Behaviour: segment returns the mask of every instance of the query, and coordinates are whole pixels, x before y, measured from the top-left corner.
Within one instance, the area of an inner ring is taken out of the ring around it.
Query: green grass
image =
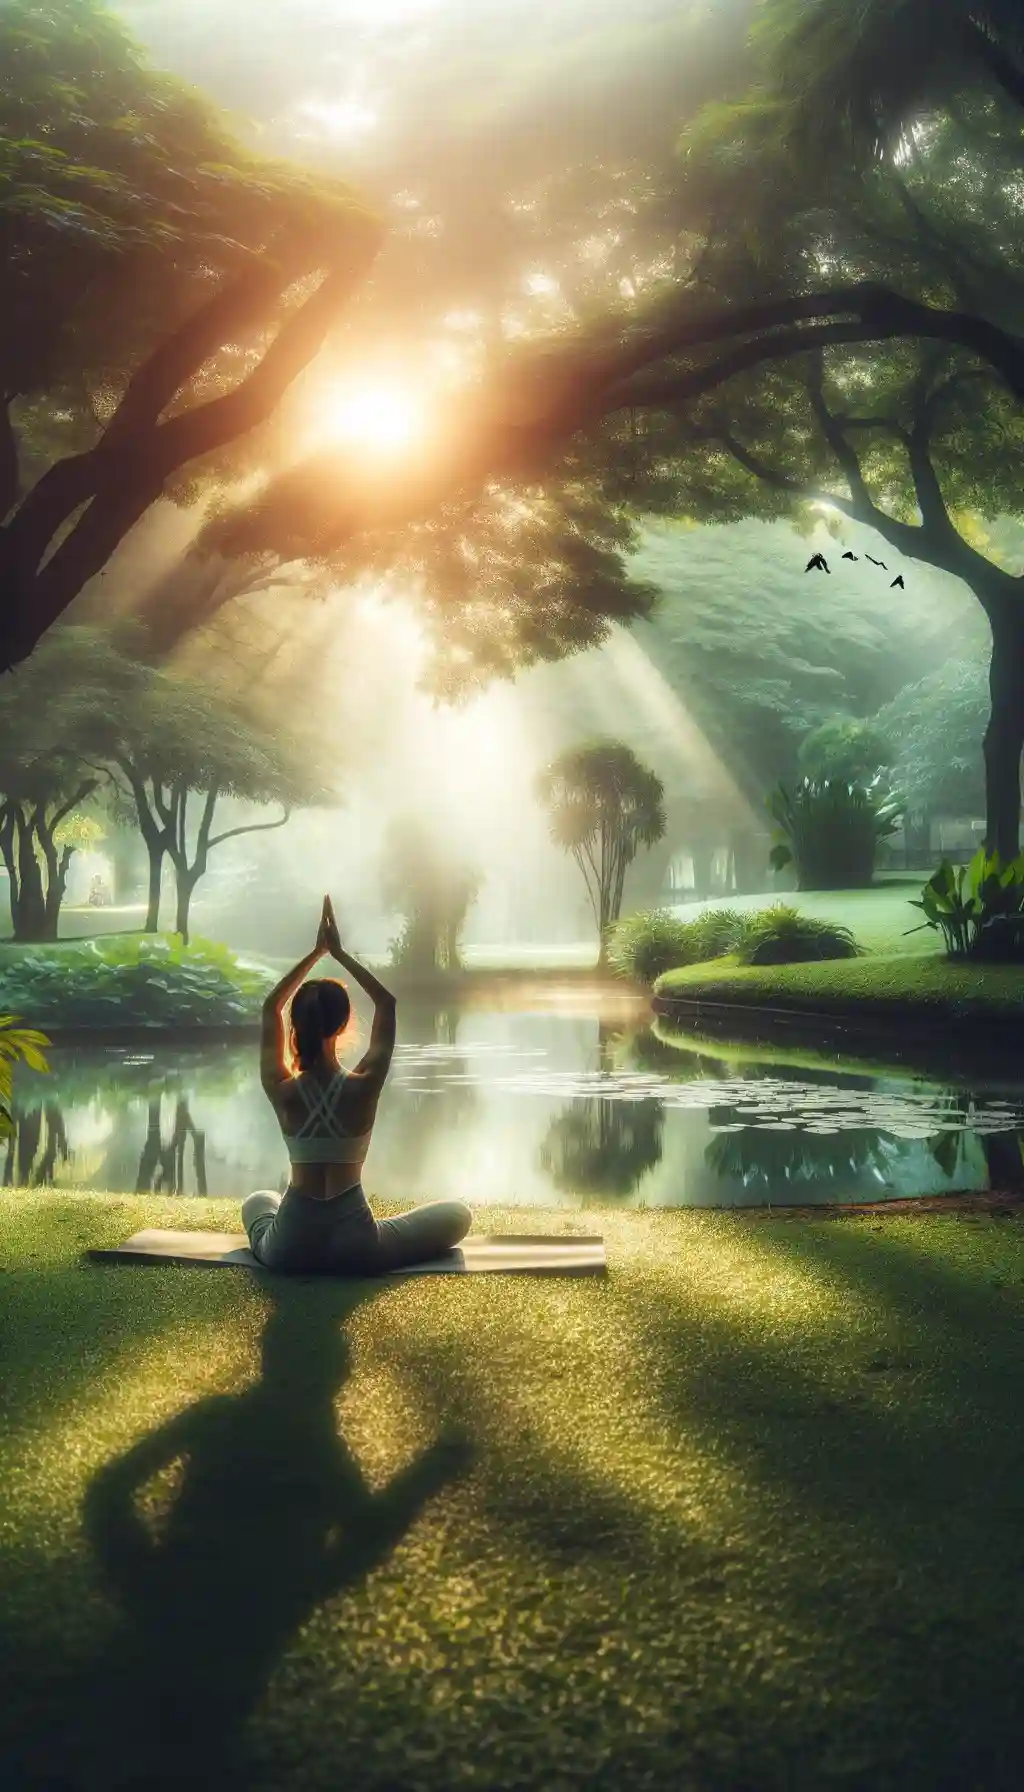
[[[942,954],[926,956],[880,955],[854,959],[759,967],[741,966],[731,957],[666,972],[655,985],[655,995],[752,1006],[767,1005],[799,1012],[864,1013],[869,1007],[955,1020],[972,1011],[1010,1015],[1019,1015],[1024,997],[1024,967],[948,962]]]
[[[557,1788],[855,1789],[1016,1788],[1024,1733],[1019,1587],[1024,1558],[1020,1335],[1024,1311],[1024,1243],[1018,1223],[966,1217],[770,1220],[711,1214],[574,1212],[573,1223],[606,1235],[611,1273],[605,1282],[484,1278],[359,1285],[178,1268],[80,1266],[79,1252],[147,1224],[232,1225],[227,1204],[0,1193],[0,1488],[0,1759],[11,1787],[244,1787],[254,1792]],[[487,1230],[523,1229],[523,1213],[486,1211]],[[566,1215],[529,1216],[530,1229],[563,1229]]]
[[[927,955],[935,951],[937,936],[928,930],[905,937],[924,917],[910,905],[925,883],[925,875],[900,874],[900,879],[883,880],[870,889],[835,892],[782,892],[738,897],[731,894],[672,910],[682,918],[692,918],[710,908],[727,907],[746,914],[782,901],[810,917],[850,928],[860,944],[872,953]]]

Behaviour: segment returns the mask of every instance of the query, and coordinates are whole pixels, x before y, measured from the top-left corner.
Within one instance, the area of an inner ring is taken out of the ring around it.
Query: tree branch
[[[35,572],[55,531],[82,503],[101,493],[163,481],[190,461],[226,445],[265,421],[290,385],[320,347],[337,312],[369,267],[372,256],[354,251],[349,266],[328,272],[315,292],[284,321],[256,367],[233,390],[157,424],[140,426],[130,435],[125,424],[111,436],[109,430],[93,449],[58,463],[39,480],[8,527],[12,549],[23,578]],[[132,404],[141,414],[159,400],[173,375],[180,374],[186,360],[180,341],[187,336],[194,356],[208,341],[207,315],[211,310],[223,317],[224,294],[219,293],[151,356],[137,376],[139,396]],[[191,373],[202,363],[193,361]]]
[[[272,830],[285,825],[290,818],[291,810],[288,806],[282,804],[283,814],[277,821],[249,824],[228,830],[217,836],[211,838],[208,843],[210,849],[226,840],[239,835],[255,831],[265,831]]]

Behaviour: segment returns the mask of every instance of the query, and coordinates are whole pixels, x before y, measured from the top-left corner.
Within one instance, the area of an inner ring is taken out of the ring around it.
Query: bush
[[[0,1015],[0,1139],[9,1136],[12,1130],[11,1100],[13,1089],[13,1073],[15,1062],[22,1061],[35,1071],[47,1072],[49,1067],[42,1048],[50,1043],[45,1035],[36,1030],[18,1027],[14,1023],[19,1017],[12,1014]]]
[[[690,921],[682,921],[665,910],[639,911],[618,922],[610,933],[609,962],[619,974],[650,987],[664,971],[718,957],[734,949],[746,926],[746,918],[730,909],[710,910]]]
[[[872,881],[878,843],[898,831],[904,808],[903,801],[879,777],[867,784],[804,780],[792,795],[781,784],[768,800],[767,805],[777,827],[777,839],[769,859],[775,871],[794,863],[799,890],[825,890],[869,887]]]
[[[226,946],[199,940],[185,947],[178,935],[168,939],[140,934],[85,942],[68,942],[21,952],[3,965],[4,1002],[52,1027],[118,1027],[238,1024],[255,1020],[274,979],[272,973],[244,968]]]
[[[944,860],[912,905],[923,911],[926,920],[914,932],[926,926],[941,931],[949,957],[1003,962],[1024,959],[1024,855],[1004,866],[997,854],[989,855],[982,846],[967,866],[956,867]]]
[[[650,987],[665,970],[696,961],[689,939],[688,925],[665,910],[659,910],[639,911],[622,919],[612,927],[609,937],[608,957],[612,970]]]
[[[737,945],[736,954],[741,963],[752,965],[779,964],[855,957],[862,951],[848,928],[806,916],[781,902],[748,917],[742,938]]]

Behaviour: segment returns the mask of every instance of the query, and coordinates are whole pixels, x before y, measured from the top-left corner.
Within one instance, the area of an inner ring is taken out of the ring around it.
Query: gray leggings
[[[382,1275],[394,1269],[432,1259],[454,1248],[471,1228],[472,1210],[460,1201],[429,1202],[392,1219],[377,1221],[372,1213],[360,1184],[330,1200],[318,1200],[289,1188],[283,1197],[272,1191],[256,1191],[243,1202],[242,1217],[253,1255],[268,1269],[285,1272],[349,1275]]]

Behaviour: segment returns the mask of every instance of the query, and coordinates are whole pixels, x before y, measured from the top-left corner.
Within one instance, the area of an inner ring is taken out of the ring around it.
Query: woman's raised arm
[[[286,1056],[283,1017],[284,1007],[301,985],[312,966],[330,951],[327,904],[325,900],[315,946],[286,973],[266,998],[262,1010],[261,1051],[261,1081],[266,1092],[270,1095],[290,1074]]]

